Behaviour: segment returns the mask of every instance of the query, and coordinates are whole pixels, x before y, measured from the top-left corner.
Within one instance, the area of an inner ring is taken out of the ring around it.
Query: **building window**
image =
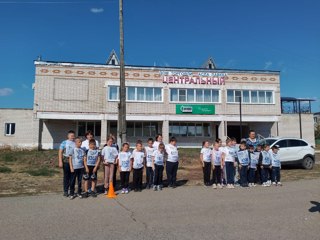
[[[85,136],[85,133],[90,130],[91,131],[93,132],[94,136],[98,136],[97,137],[101,136],[101,122],[93,122],[89,121],[91,122],[78,122],[77,126],[78,134],[76,135],[81,136]]]
[[[227,102],[230,103],[238,103],[240,100],[240,96],[242,100],[242,103],[250,104],[273,104],[274,102],[273,95],[273,91],[267,91],[249,90],[227,90]]]
[[[131,122],[127,122],[127,136],[130,137],[152,137],[156,136],[157,133],[159,133],[159,124],[156,122],[135,122],[129,121]]]
[[[15,125],[17,124],[13,123],[5,123],[5,134],[6,136],[10,136],[15,134]]]
[[[219,94],[219,90],[211,89],[179,89],[174,88],[170,89],[170,101],[173,102],[179,102],[198,103],[217,103],[220,101]]]
[[[210,123],[203,123],[185,122],[171,122],[169,126],[169,136],[191,137],[210,137],[211,135]]]
[[[126,97],[127,101],[131,101],[144,102],[144,101],[151,102],[162,102],[162,88],[144,87],[127,87],[126,90]],[[109,101],[119,101],[120,96],[119,93],[119,87],[117,86],[109,86],[109,98],[108,96]]]

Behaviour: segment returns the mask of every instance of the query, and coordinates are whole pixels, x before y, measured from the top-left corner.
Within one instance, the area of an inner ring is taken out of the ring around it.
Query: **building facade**
[[[255,129],[257,133],[264,137],[281,135],[286,133],[286,126],[281,122],[282,116],[280,102],[280,71],[263,71],[220,69],[216,68],[214,61],[210,58],[202,68],[189,68],[133,66],[125,66],[127,101],[127,138],[130,143],[134,143],[138,139],[145,140],[159,133],[163,134],[164,142],[168,142],[170,136],[175,136],[178,140],[180,146],[200,146],[203,140],[212,140],[218,137],[223,139],[234,136],[240,140],[240,110],[241,114],[243,138],[247,135],[248,129]],[[83,136],[87,130],[92,130],[98,140],[104,143],[108,134],[117,134],[117,126],[119,95],[119,61],[114,51],[105,64],[63,63],[64,62],[35,61],[34,107],[30,114],[35,130],[35,144],[45,149],[56,148],[65,137],[67,131],[71,129],[76,131],[77,136]]]

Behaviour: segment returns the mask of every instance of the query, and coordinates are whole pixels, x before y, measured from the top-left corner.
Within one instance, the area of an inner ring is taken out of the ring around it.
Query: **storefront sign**
[[[163,83],[172,84],[196,84],[217,85],[225,85],[225,78],[227,75],[227,73],[211,72],[192,72],[184,71],[186,72],[180,71],[182,72],[174,71],[160,71],[160,75],[164,76],[163,77]]]
[[[187,114],[210,115],[214,115],[215,113],[215,105],[208,105],[190,104],[177,104],[176,107],[176,114]]]

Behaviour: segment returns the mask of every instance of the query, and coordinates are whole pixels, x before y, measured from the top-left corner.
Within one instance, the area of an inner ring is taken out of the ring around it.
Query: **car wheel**
[[[303,168],[308,169],[306,170],[311,170],[313,168],[314,164],[314,162],[312,158],[310,157],[306,157],[303,159],[303,163],[302,164]]]

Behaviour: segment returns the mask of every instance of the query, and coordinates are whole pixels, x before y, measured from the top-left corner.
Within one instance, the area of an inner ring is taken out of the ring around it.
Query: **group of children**
[[[212,149],[210,148],[210,144],[208,141],[204,141],[200,154],[200,159],[203,167],[204,183],[207,186],[212,185],[214,189],[221,188],[225,185],[228,188],[234,188],[235,184],[238,184],[242,187],[252,187],[256,186],[256,175],[260,179],[261,185],[267,187],[272,185],[275,186],[282,186],[280,179],[280,174],[281,164],[278,153],[279,147],[280,146],[274,145],[271,149],[269,144],[259,145],[255,146],[251,145],[247,145],[247,141],[243,141],[242,140],[238,148],[234,138],[228,138],[226,141],[226,146],[223,148],[221,139],[217,139],[213,144]],[[211,180],[211,171],[213,175]]]
[[[133,180],[132,185],[135,192],[142,192],[143,173],[146,168],[146,177],[147,189],[153,188],[154,191],[161,191],[163,186],[163,176],[164,166],[166,166],[166,171],[168,182],[168,186],[174,188],[176,185],[176,179],[179,161],[178,151],[176,145],[177,141],[173,136],[170,140],[170,143],[166,145],[162,142],[162,135],[158,134],[155,141],[150,137],[145,148],[141,140],[137,140],[135,148],[131,153],[129,143],[123,143],[119,152],[113,136],[109,136],[105,145],[100,152],[97,141],[93,137],[92,131],[85,135],[90,137],[83,143],[80,137],[75,138],[75,132],[69,131],[67,140],[63,141],[59,150],[59,166],[63,168],[64,174],[64,196],[74,199],[75,197],[86,198],[90,196],[97,197],[96,187],[97,179],[97,174],[101,162],[104,172],[104,193],[108,195],[108,190],[111,183],[115,183],[115,176],[117,169],[120,173],[121,187],[121,193],[125,194],[129,193],[129,183],[130,173],[133,172]],[[78,187],[77,195],[75,193],[75,186],[76,180]],[[84,193],[82,193],[82,180],[84,180]]]

